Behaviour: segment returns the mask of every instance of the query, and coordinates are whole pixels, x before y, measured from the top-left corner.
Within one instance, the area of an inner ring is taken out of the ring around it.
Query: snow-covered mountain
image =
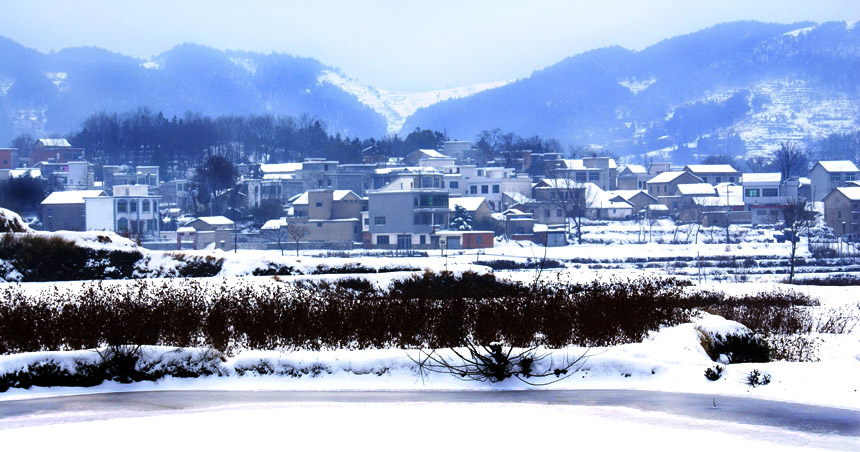
[[[669,39],[637,52],[618,47],[603,48],[576,55],[512,83],[465,98],[443,101],[415,112],[403,125],[408,131],[415,127],[445,130],[451,135],[468,138],[497,127],[526,136],[554,137],[570,143],[602,145],[620,153],[638,155],[681,147],[703,151],[703,143],[710,146],[706,153],[722,152],[758,154],[772,150],[781,140],[810,141],[835,133],[853,132],[860,126],[860,27],[842,22],[823,23],[769,24],[754,22],[733,22]]]
[[[418,110],[446,100],[466,97],[488,89],[500,87],[512,82],[508,81],[490,82],[447,89],[412,93],[379,89],[356,82],[342,75],[330,70],[323,70],[318,79],[320,83],[328,83],[356,96],[358,100],[383,116],[387,120],[389,134],[401,133],[406,119]]]

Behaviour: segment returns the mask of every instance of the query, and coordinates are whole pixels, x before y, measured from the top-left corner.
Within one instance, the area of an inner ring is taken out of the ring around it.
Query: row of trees
[[[181,117],[166,117],[160,112],[154,113],[147,108],[140,108],[133,111],[122,113],[99,112],[86,119],[79,130],[66,136],[73,146],[85,148],[90,162],[101,164],[159,165],[166,176],[172,168],[184,169],[192,168],[202,163],[211,154],[220,155],[235,163],[248,162],[275,162],[298,161],[310,157],[321,157],[347,163],[361,163],[361,151],[373,145],[389,156],[402,156],[421,148],[437,148],[448,138],[443,132],[416,129],[403,138],[396,135],[377,139],[373,138],[361,139],[328,134],[325,122],[313,116],[235,115],[212,117],[190,112]],[[36,139],[28,135],[20,135],[10,145],[28,153]]]

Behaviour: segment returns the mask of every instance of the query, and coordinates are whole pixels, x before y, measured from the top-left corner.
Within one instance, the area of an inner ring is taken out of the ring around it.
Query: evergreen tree
[[[458,230],[465,231],[472,230],[472,217],[465,208],[456,204],[454,213],[450,221],[449,226],[450,230]]]

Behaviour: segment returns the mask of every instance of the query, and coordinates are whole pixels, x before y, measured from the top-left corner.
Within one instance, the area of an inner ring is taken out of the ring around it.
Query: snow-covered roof
[[[620,197],[623,199],[628,201],[637,195],[642,194],[648,194],[643,190],[614,190],[612,191],[606,191],[607,195],[611,197]]]
[[[211,216],[207,217],[200,217],[196,219],[206,223],[213,226],[233,225],[235,223],[228,218],[223,216]]]
[[[502,213],[506,215],[525,215],[525,213],[519,209],[511,208],[509,209],[508,209],[503,212]]]
[[[640,165],[628,165],[622,169],[621,172],[627,171],[634,174],[644,174],[648,173],[644,166]]]
[[[261,230],[276,230],[287,226],[287,222],[285,218],[281,218],[277,219],[268,220],[261,228]]]
[[[526,203],[532,200],[531,198],[518,192],[504,192],[502,193],[516,203]]]
[[[450,158],[450,157],[441,153],[436,150],[432,149],[419,149],[417,152],[421,153],[425,155],[430,158]]]
[[[84,198],[102,197],[107,196],[103,190],[72,190],[70,191],[60,191],[54,192],[49,195],[42,201],[41,205],[72,204],[84,204]]]
[[[263,175],[262,180],[289,180],[294,179],[294,175],[286,173],[268,173]]]
[[[731,206],[744,206],[743,195],[743,187],[732,183],[722,183],[716,185],[717,196],[724,200],[728,199],[727,203]]]
[[[591,203],[591,208],[602,209],[632,209],[633,205],[629,201],[619,200],[616,196],[614,200],[605,197]]]
[[[828,172],[860,172],[860,170],[852,161],[846,160],[840,160],[836,161],[820,161],[816,163]]]
[[[653,178],[646,182],[650,184],[663,183],[669,183],[676,179],[684,174],[689,174],[683,171],[667,171],[657,175]]]
[[[42,175],[41,170],[36,168],[25,168],[21,169],[13,169],[9,171],[10,178],[14,178],[23,177],[27,175],[33,178],[40,178]]]
[[[356,197],[361,198],[351,190],[333,190],[333,200],[338,201],[342,200],[346,197],[351,193]],[[309,202],[309,196],[307,191],[297,196],[292,203],[294,205],[307,205]]]
[[[460,197],[456,198],[449,198],[449,209],[454,210],[455,206],[461,206],[467,211],[473,212],[478,210],[479,207],[485,202],[486,202],[486,198],[482,197]]]
[[[715,195],[716,193],[714,188],[712,185],[705,183],[696,183],[694,184],[680,184],[677,186],[677,190],[680,195],[692,195],[696,196],[705,195]]]
[[[66,139],[60,138],[44,138],[38,140],[38,143],[46,147],[71,147],[70,143]]]
[[[301,162],[291,162],[289,163],[265,164],[260,164],[260,171],[264,173],[284,173],[300,171],[303,165]]]
[[[182,226],[184,227],[180,227],[175,231],[178,233],[190,233],[197,232],[195,231],[197,230],[192,227],[186,226]]]
[[[562,159],[566,169],[578,169],[582,170],[586,169],[586,168],[582,159]]]
[[[781,182],[781,173],[744,173],[741,179],[743,183],[777,183]]]
[[[661,204],[651,204],[647,206],[646,205],[646,209],[652,211],[668,211],[668,206]]]
[[[839,187],[834,190],[838,191],[849,199],[853,201],[860,201],[860,187],[854,186],[849,187]]]
[[[702,164],[698,165],[688,165],[684,168],[694,173],[710,173],[737,174],[740,172],[734,168],[730,165],[726,164]]]

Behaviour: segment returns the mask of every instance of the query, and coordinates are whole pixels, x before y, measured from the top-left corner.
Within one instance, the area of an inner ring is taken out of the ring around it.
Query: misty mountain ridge
[[[385,134],[387,125],[384,118],[350,94],[335,86],[317,81],[322,71],[334,70],[316,60],[289,55],[217,50],[193,44],[180,45],[147,61],[121,55],[93,47],[72,48],[44,55],[5,38],[0,38],[0,123],[0,143],[6,143],[17,134],[26,133],[39,136],[76,130],[87,117],[98,111],[123,112],[145,106],[168,116],[182,116],[189,111],[213,116],[235,114],[269,114],[297,116],[307,114],[324,121],[330,132],[353,136],[380,136]]]
[[[85,118],[96,111],[122,112],[145,106],[168,117],[191,111],[208,115],[266,113],[297,116],[307,113],[325,121],[329,132],[362,138],[398,132],[404,135],[417,127],[445,131],[453,139],[473,139],[480,131],[495,128],[528,136],[556,137],[567,143],[601,145],[623,154],[665,156],[671,149],[700,147],[699,152],[739,151],[738,142],[750,153],[766,152],[783,139],[806,140],[858,129],[860,88],[860,28],[843,23],[772,24],[753,22],[732,22],[665,40],[638,52],[616,46],[580,53],[520,79],[421,93],[406,93],[383,90],[355,82],[340,71],[311,58],[240,51],[223,51],[186,43],[145,61],[92,47],[72,48],[45,55],[2,37],[0,43],[0,144],[25,131],[37,136],[76,130]]]
[[[445,130],[452,136],[473,137],[482,130],[496,128],[521,134],[554,137],[570,143],[602,145],[622,154],[665,156],[676,146],[692,149],[701,139],[734,143],[741,137],[749,154],[769,152],[782,140],[813,140],[829,134],[851,132],[859,127],[858,99],[860,84],[860,27],[843,23],[768,24],[753,22],[733,22],[716,26],[687,35],[671,38],[637,52],[618,47],[602,48],[576,55],[503,87],[486,91],[462,99],[448,100],[417,111],[405,123],[404,129],[418,127]],[[718,146],[708,152],[726,149]]]

